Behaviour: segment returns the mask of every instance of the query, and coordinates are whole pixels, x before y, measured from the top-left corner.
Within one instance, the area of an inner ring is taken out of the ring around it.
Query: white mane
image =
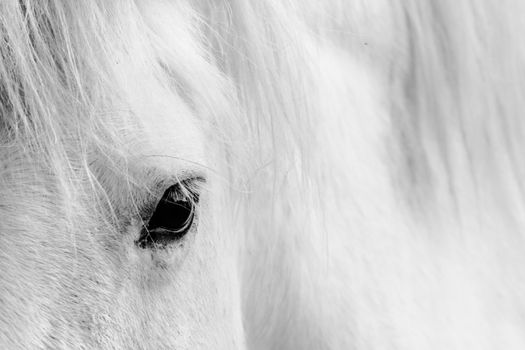
[[[240,133],[253,132],[267,150],[252,150],[263,164],[268,161],[263,154],[274,152],[265,140],[271,138],[277,149],[296,149],[308,164],[315,137],[315,115],[319,114],[317,78],[316,45],[338,46],[349,53],[362,48],[360,56],[388,74],[391,101],[385,101],[390,112],[393,137],[399,141],[398,159],[402,165],[394,174],[405,191],[414,193],[414,185],[426,194],[436,186],[453,193],[462,186],[451,172],[470,173],[472,185],[481,187],[485,181],[515,188],[523,170],[516,153],[519,148],[520,128],[522,52],[518,39],[520,3],[511,1],[506,7],[488,3],[452,5],[445,3],[420,2],[396,4],[330,3],[310,1],[301,5],[268,1],[252,5],[239,2],[212,4],[202,1],[194,9],[182,4],[170,5],[174,10],[167,15],[155,10],[156,6],[91,2],[80,5],[57,1],[39,3],[8,1],[2,4],[2,58],[1,62],[3,131],[6,140],[16,140],[41,149],[53,148],[52,157],[61,154],[67,160],[67,151],[57,152],[57,145],[71,146],[71,139],[91,139],[102,130],[113,134],[113,129],[106,126],[104,116],[108,113],[134,113],[122,92],[131,78],[119,66],[121,59],[157,74],[151,84],[169,85],[209,119],[218,141],[229,145],[231,153],[246,147],[244,142],[234,145]],[[295,152],[280,152],[285,162],[295,162]],[[166,41],[171,35],[178,35],[176,46]],[[180,17],[175,26],[171,19],[174,15]],[[509,189],[498,192],[509,196]],[[71,118],[81,114],[86,118]]]

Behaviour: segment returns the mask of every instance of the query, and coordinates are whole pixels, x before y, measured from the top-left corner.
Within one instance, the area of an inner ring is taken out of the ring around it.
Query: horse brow
[[[150,166],[144,171],[148,176],[154,179],[151,187],[155,189],[162,189],[166,187],[170,186],[176,183],[180,184],[191,180],[197,182],[201,184],[205,184],[207,179],[206,173],[201,169],[197,169],[193,167],[186,167],[172,172],[164,168],[159,167],[155,166]]]

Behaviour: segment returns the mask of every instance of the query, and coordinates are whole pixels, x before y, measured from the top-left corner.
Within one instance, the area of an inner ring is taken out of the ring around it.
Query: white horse
[[[1,0],[0,13],[0,349],[525,349],[525,278],[524,149],[525,69],[525,3],[521,0],[302,0]]]

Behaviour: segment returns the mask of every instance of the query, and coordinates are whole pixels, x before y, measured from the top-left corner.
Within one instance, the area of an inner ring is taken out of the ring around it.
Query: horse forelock
[[[520,24],[509,11],[496,6],[467,3],[457,9],[448,4],[417,3],[391,4],[381,11],[360,2],[344,6],[335,0],[329,7],[308,1],[301,15],[294,15],[295,3],[262,2],[254,6],[233,1],[214,4],[202,1],[193,5],[172,4],[170,13],[178,17],[175,26],[153,9],[131,3],[126,6],[97,2],[75,6],[57,0],[38,3],[9,1],[3,4],[2,33],[3,40],[1,69],[2,131],[5,140],[16,140],[28,148],[52,149],[50,155],[62,154],[64,162],[72,144],[107,143],[104,147],[115,148],[114,125],[108,126],[107,115],[124,115],[118,126],[124,130],[135,112],[126,99],[124,86],[128,83],[124,67],[130,62],[154,74],[153,89],[172,88],[199,112],[202,121],[219,142],[228,143],[239,153],[248,146],[238,136],[247,131],[252,135],[252,155],[260,154],[258,168],[273,160],[292,155],[284,163],[296,162],[298,156],[305,165],[311,160],[310,148],[315,146],[315,115],[319,114],[311,53],[304,44],[306,33],[314,33],[318,40],[330,40],[351,50],[362,40],[360,29],[344,20],[365,13],[368,23],[382,19],[388,24],[376,31],[398,30],[399,35],[392,47],[383,48],[381,43],[369,43],[388,58],[380,69],[390,70],[392,131],[402,165],[393,170],[393,176],[407,194],[414,187],[424,194],[432,191],[433,186],[442,186],[454,193],[459,185],[452,174],[457,166],[480,182],[490,181],[506,183],[514,189],[523,169],[516,155],[520,141],[518,111],[521,107],[519,77],[521,50],[514,39]],[[487,164],[489,168],[507,168],[487,181]],[[341,32],[355,34],[341,43]],[[176,44],[165,38],[178,36]],[[277,152],[284,148],[297,152]],[[257,149],[259,142],[266,150]]]
[[[404,193],[420,204],[443,200],[435,197],[436,193],[447,194],[450,201],[460,212],[476,202],[481,206],[502,201],[513,207],[514,216],[521,208],[520,180],[524,164],[516,158],[516,151],[520,149],[522,124],[519,111],[523,100],[519,95],[523,82],[523,51],[515,35],[522,25],[514,13],[522,12],[522,5],[513,1],[502,4],[465,2],[458,6],[448,2],[403,2],[398,22],[403,34],[401,45],[405,48],[402,60],[397,60],[394,66],[392,109],[393,126],[401,147],[401,160],[397,177],[404,188]],[[498,212],[493,206],[489,211]]]

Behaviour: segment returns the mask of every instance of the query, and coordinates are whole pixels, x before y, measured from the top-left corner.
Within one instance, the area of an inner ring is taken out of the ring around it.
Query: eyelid
[[[138,213],[141,219],[145,223],[147,223],[155,210],[158,203],[167,189],[177,184],[182,185],[178,187],[190,189],[186,194],[181,191],[174,192],[175,195],[185,198],[189,198],[188,192],[194,193],[193,200],[198,203],[200,195],[204,188],[206,183],[206,177],[201,174],[203,173],[194,173],[190,172],[184,175],[165,177],[163,176],[161,180],[155,181],[148,189],[140,191],[142,193],[136,193],[134,197],[137,198],[143,198],[139,201],[135,201],[135,207],[139,209]]]
[[[156,197],[160,197],[168,188],[178,184],[183,188],[188,188],[196,191],[200,191],[206,183],[206,177],[200,172],[196,172],[190,171],[186,172],[182,172],[176,175],[158,174],[158,171],[152,171],[150,177],[156,179],[150,186],[149,193]]]
[[[200,194],[202,187],[205,183],[205,179],[201,177],[197,177],[195,178],[188,178],[180,181],[179,180],[177,184],[169,186],[174,189],[170,194],[171,199],[175,201],[180,200],[184,200],[188,199],[195,202],[198,202]],[[180,186],[174,186],[178,184]]]

